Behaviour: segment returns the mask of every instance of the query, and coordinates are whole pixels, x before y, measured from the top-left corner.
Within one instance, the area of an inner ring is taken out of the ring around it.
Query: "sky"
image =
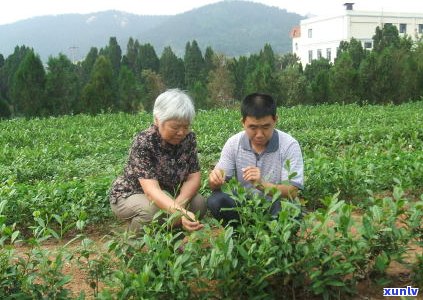
[[[9,0],[7,4],[3,3],[0,12],[0,25],[7,24],[37,16],[56,15],[71,13],[77,13],[84,14],[112,9],[142,15],[173,15],[191,10],[205,5],[222,1],[223,0]],[[355,2],[354,6],[354,10],[373,10],[389,12],[419,12],[423,14],[423,0],[359,0],[355,1],[345,0],[253,0],[253,2],[258,2],[266,5],[273,6],[303,15],[321,15],[336,14],[344,9],[343,4],[348,1]]]

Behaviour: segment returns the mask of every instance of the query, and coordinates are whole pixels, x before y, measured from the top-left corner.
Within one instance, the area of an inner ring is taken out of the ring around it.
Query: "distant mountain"
[[[298,24],[304,17],[278,8],[247,1],[223,1],[173,16],[142,16],[116,11],[110,11],[87,14],[67,14],[63,15],[38,17],[5,25],[0,25],[0,53],[6,57],[13,52],[15,46],[25,45],[33,48],[45,62],[49,56],[56,56],[60,52],[65,54],[72,59],[83,59],[91,47],[101,48],[107,45],[111,36],[116,36],[124,54],[129,37],[137,38],[141,44],[148,42],[152,44],[159,55],[165,46],[171,46],[174,52],[181,57],[184,53],[186,43],[195,39],[203,50],[210,45],[214,51],[230,56],[246,55],[258,52],[267,43],[271,44],[274,51],[278,53],[286,53],[291,51],[291,41],[289,34],[292,27]]]
[[[55,16],[49,16],[37,17],[17,22],[12,24],[0,25],[0,53],[6,56],[13,53],[15,46],[20,45],[31,47],[39,54],[43,61],[46,61],[50,55],[55,56],[61,52],[65,54],[70,58],[79,59],[83,59],[91,47],[103,47],[107,45],[111,36],[116,36],[123,52],[126,52],[126,47],[129,37],[134,36],[151,29],[160,24],[171,16],[142,16],[116,11],[107,11],[89,14],[67,14]]]

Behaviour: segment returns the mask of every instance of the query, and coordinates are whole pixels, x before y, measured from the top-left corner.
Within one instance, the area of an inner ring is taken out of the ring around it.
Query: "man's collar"
[[[276,130],[274,128],[272,136],[265,149],[264,153],[271,153],[277,151],[279,147],[279,136]],[[248,136],[244,130],[244,133],[241,138],[241,145],[243,149],[249,151],[253,152]]]

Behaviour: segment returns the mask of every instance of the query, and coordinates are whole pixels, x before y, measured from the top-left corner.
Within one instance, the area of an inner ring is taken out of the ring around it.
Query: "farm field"
[[[363,282],[382,293],[384,287],[410,286],[423,288],[423,137],[423,100],[396,106],[370,106],[342,105],[301,106],[278,109],[279,120],[277,127],[296,137],[303,150],[305,166],[305,189],[296,203],[285,202],[278,220],[270,220],[262,216],[267,204],[260,199],[243,197],[244,191],[231,182],[226,188],[239,190],[239,201],[246,203],[242,210],[243,224],[235,233],[231,228],[224,228],[207,217],[205,230],[186,236],[179,231],[168,232],[165,225],[153,224],[142,238],[131,237],[121,231],[122,226],[112,216],[108,201],[108,189],[112,181],[122,171],[133,136],[151,124],[152,116],[144,112],[135,115],[123,114],[82,115],[43,119],[17,119],[0,121],[0,297],[73,299],[78,298],[121,299],[160,298],[229,299],[235,298],[280,299],[284,295],[288,298],[309,299],[354,297],[368,292],[362,290]],[[222,147],[227,138],[241,129],[239,110],[220,109],[199,112],[192,126],[197,138],[202,174],[201,193],[207,196],[210,192],[206,184],[207,173],[218,159]],[[79,265],[93,290],[80,295],[69,287],[73,276],[63,271],[66,264]],[[101,242],[103,251],[101,256],[90,234],[93,230],[106,236]],[[392,264],[401,265],[402,282],[388,274]],[[57,247],[52,251],[44,245],[58,244],[65,245],[71,238],[73,247]]]

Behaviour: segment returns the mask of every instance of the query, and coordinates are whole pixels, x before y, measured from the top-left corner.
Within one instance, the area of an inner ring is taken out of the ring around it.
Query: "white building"
[[[336,56],[337,49],[341,41],[348,41],[352,38],[359,40],[365,49],[372,49],[373,45],[372,37],[374,36],[376,27],[383,28],[384,25],[389,23],[396,26],[401,36],[408,35],[414,40],[421,38],[423,34],[423,12],[407,13],[398,13],[378,11],[357,11],[353,10],[353,3],[345,3],[346,9],[340,14],[334,16],[309,18],[301,21],[299,26],[292,29],[291,34],[293,48],[293,52],[300,58],[303,66],[309,63],[314,59],[325,58],[333,62]]]

